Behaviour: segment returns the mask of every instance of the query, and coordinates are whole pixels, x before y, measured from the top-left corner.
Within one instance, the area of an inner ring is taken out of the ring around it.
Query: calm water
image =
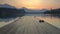
[[[37,16],[35,17],[39,20],[43,20],[46,21],[46,22],[51,24],[59,28],[60,28],[60,18],[48,16],[46,16],[43,14],[26,14],[25,16]],[[30,18],[31,17],[29,17],[29,18]]]

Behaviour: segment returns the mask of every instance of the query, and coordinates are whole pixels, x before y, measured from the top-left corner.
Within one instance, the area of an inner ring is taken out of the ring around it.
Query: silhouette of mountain
[[[0,4],[0,18],[5,18],[14,17],[23,16],[25,13],[24,9],[19,9],[19,10],[13,6],[11,6],[7,4]]]
[[[47,11],[47,9],[37,10],[29,9],[25,7],[21,7],[23,8],[19,8],[24,10],[26,14],[40,14],[46,11]]]
[[[26,13],[27,12],[44,12],[48,10],[46,9],[39,10],[35,9],[37,10],[31,9],[29,9],[25,7],[20,8],[18,9],[24,9]]]
[[[47,11],[47,9],[37,10],[30,9],[24,8],[26,12],[43,12]]]
[[[26,13],[30,13],[35,14],[33,13],[37,14],[35,13],[39,14],[37,13],[42,13],[46,11],[47,11],[47,9],[37,10],[29,9],[24,7],[21,9],[24,9]]]
[[[15,8],[15,7],[8,4],[0,4],[0,8]]]

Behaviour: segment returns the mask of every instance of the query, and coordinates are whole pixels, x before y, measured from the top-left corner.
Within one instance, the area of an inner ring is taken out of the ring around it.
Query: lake
[[[57,17],[47,16],[44,14],[26,14],[25,16],[37,16],[35,17],[39,20],[43,20],[50,24],[52,24],[52,25],[57,27],[60,28],[60,18]],[[29,17],[29,18],[30,18],[31,17]]]

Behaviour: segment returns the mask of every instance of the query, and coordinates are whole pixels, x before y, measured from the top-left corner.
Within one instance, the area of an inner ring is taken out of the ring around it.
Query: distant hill
[[[8,4],[0,4],[0,8],[15,8],[15,7]]]
[[[34,10],[25,8],[26,13],[35,14],[33,13],[37,14],[42,13],[48,10],[46,9],[38,10]]]
[[[44,12],[48,10],[46,9],[38,10],[26,9],[26,12]]]
[[[14,17],[23,16],[25,14],[25,10],[23,9],[18,9],[13,6],[6,4],[2,5],[4,4],[0,4],[0,18],[5,18]]]

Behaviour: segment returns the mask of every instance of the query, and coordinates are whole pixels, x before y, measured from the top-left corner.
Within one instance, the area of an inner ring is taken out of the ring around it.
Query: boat
[[[43,20],[39,20],[39,22],[46,22]]]

